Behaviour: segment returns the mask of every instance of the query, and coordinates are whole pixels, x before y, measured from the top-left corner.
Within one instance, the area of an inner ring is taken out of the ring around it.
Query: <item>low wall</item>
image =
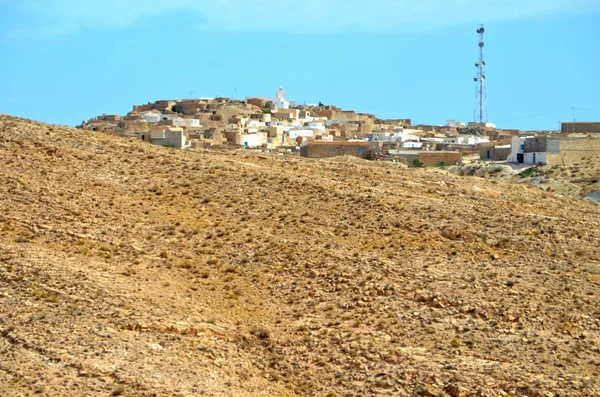
[[[589,159],[596,159],[596,161],[600,161],[600,138],[565,138],[558,140],[560,147],[560,153],[547,154],[546,161],[548,165],[560,165],[571,166]]]
[[[459,164],[462,160],[462,156],[460,152],[437,152],[433,151],[431,152],[421,152],[419,155],[419,159],[423,164],[425,166],[438,166],[443,164],[448,165],[454,165]]]
[[[561,133],[565,134],[570,133],[600,133],[600,122],[578,122],[572,123],[566,122],[561,124]]]
[[[342,142],[332,143],[318,142],[314,142],[311,142],[306,145],[301,146],[300,151],[300,155],[303,157],[316,158],[326,158],[347,155],[363,158],[371,158],[370,142]]]
[[[505,161],[511,153],[512,148],[496,148],[492,146],[485,147],[480,147],[479,152],[480,160],[485,161]]]

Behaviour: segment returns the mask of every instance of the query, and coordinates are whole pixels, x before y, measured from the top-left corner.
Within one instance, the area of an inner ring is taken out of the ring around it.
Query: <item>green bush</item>
[[[530,177],[534,174],[538,173],[539,172],[539,168],[535,167],[533,167],[525,170],[518,174],[521,177]]]
[[[413,160],[413,166],[419,168],[423,167],[424,165],[424,163],[417,158]]]

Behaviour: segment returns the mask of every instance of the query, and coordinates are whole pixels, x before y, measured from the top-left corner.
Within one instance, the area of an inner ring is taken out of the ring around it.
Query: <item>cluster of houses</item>
[[[560,132],[522,133],[513,137],[508,141],[482,144],[479,149],[480,161],[494,161],[498,162],[505,161],[509,163],[533,165],[559,165],[570,166],[587,159],[600,157],[600,122],[590,122],[570,123],[562,123]]]
[[[459,164],[465,155],[479,155],[482,161],[505,161],[530,164],[567,162],[577,156],[564,154],[581,146],[597,150],[596,141],[581,134],[600,132],[600,123],[568,123],[560,134],[548,131],[525,134],[518,130],[502,130],[489,123],[470,123],[466,125],[451,120],[444,126],[412,125],[411,119],[380,120],[373,115],[347,111],[331,106],[305,104],[289,101],[284,88],[280,87],[273,97],[247,97],[243,102],[224,98],[203,98],[179,100],[163,100],[134,107],[126,116],[104,115],[83,122],[80,128],[112,133],[145,141],[154,144],[183,149],[214,147],[238,147],[282,154],[297,153],[304,157],[321,158],[346,155],[405,163],[409,166],[433,166]],[[571,136],[574,132],[582,136]]]

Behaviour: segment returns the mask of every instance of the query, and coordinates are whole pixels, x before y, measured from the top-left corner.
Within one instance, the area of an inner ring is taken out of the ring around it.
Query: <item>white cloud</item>
[[[596,0],[376,0],[178,0],[24,0],[15,1],[0,0],[0,6],[15,8],[21,12],[28,26],[23,26],[21,30],[47,34],[67,33],[87,29],[121,27],[132,25],[148,17],[180,12],[196,14],[199,18],[198,28],[211,30],[266,31],[313,33],[349,31],[370,32],[393,31],[419,28],[428,29],[464,23],[487,22],[545,15],[595,12],[600,10],[600,2]]]

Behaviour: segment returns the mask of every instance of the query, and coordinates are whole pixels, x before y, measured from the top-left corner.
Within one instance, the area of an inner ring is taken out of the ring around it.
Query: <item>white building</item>
[[[290,139],[295,139],[299,137],[314,137],[315,135],[314,130],[310,129],[290,129],[288,132]]]
[[[157,123],[163,119],[163,115],[159,113],[148,113],[141,116],[141,119],[145,120],[149,123]]]
[[[266,143],[267,143],[267,133],[244,133],[236,134],[235,139],[237,145],[244,146],[250,148],[254,148],[259,147]]]
[[[372,142],[404,142],[408,140],[413,140],[419,142],[422,140],[418,137],[406,132],[395,132],[383,131],[381,132],[374,132],[368,135],[368,140]],[[416,131],[415,129],[410,131]]]
[[[249,128],[266,128],[266,123],[255,119],[253,119],[249,121],[244,125],[247,126]]]
[[[443,139],[443,142],[449,144],[473,145],[476,145],[482,143],[486,143],[490,142],[490,141],[481,137],[472,135],[459,135],[461,136],[448,137]]]
[[[404,148],[408,148],[413,149],[422,148],[423,144],[423,142],[413,141],[405,141],[402,143],[402,147]]]
[[[284,91],[282,86],[281,85],[279,89],[276,93],[275,101],[274,102],[274,106],[279,109],[289,109],[290,107],[290,102],[288,102],[286,96],[286,92]]]
[[[246,97],[246,101],[253,99],[261,99],[267,102],[272,102],[274,107],[276,107],[279,109],[287,109],[297,107],[297,102],[287,100],[287,96],[281,85],[279,89],[276,93],[276,97],[258,97],[254,96],[250,97]]]
[[[546,163],[546,152],[532,152],[526,151],[526,141],[532,139],[536,138],[532,136],[528,137],[521,137],[515,136],[512,138],[511,153],[506,160],[511,163],[528,164],[533,164]]]
[[[191,127],[201,127],[200,121],[199,119],[179,118],[175,118],[172,120],[173,126],[180,127],[186,127],[190,128]]]
[[[308,127],[309,129],[318,130],[324,132],[326,131],[325,123],[321,121],[314,121],[308,123]]]
[[[375,143],[380,142],[400,142],[402,141],[402,137],[401,133],[383,132],[374,132],[368,135],[368,140]]]
[[[151,129],[151,140],[152,144],[177,148],[180,149],[184,149],[189,146],[186,137],[182,128],[165,126],[156,126]]]

